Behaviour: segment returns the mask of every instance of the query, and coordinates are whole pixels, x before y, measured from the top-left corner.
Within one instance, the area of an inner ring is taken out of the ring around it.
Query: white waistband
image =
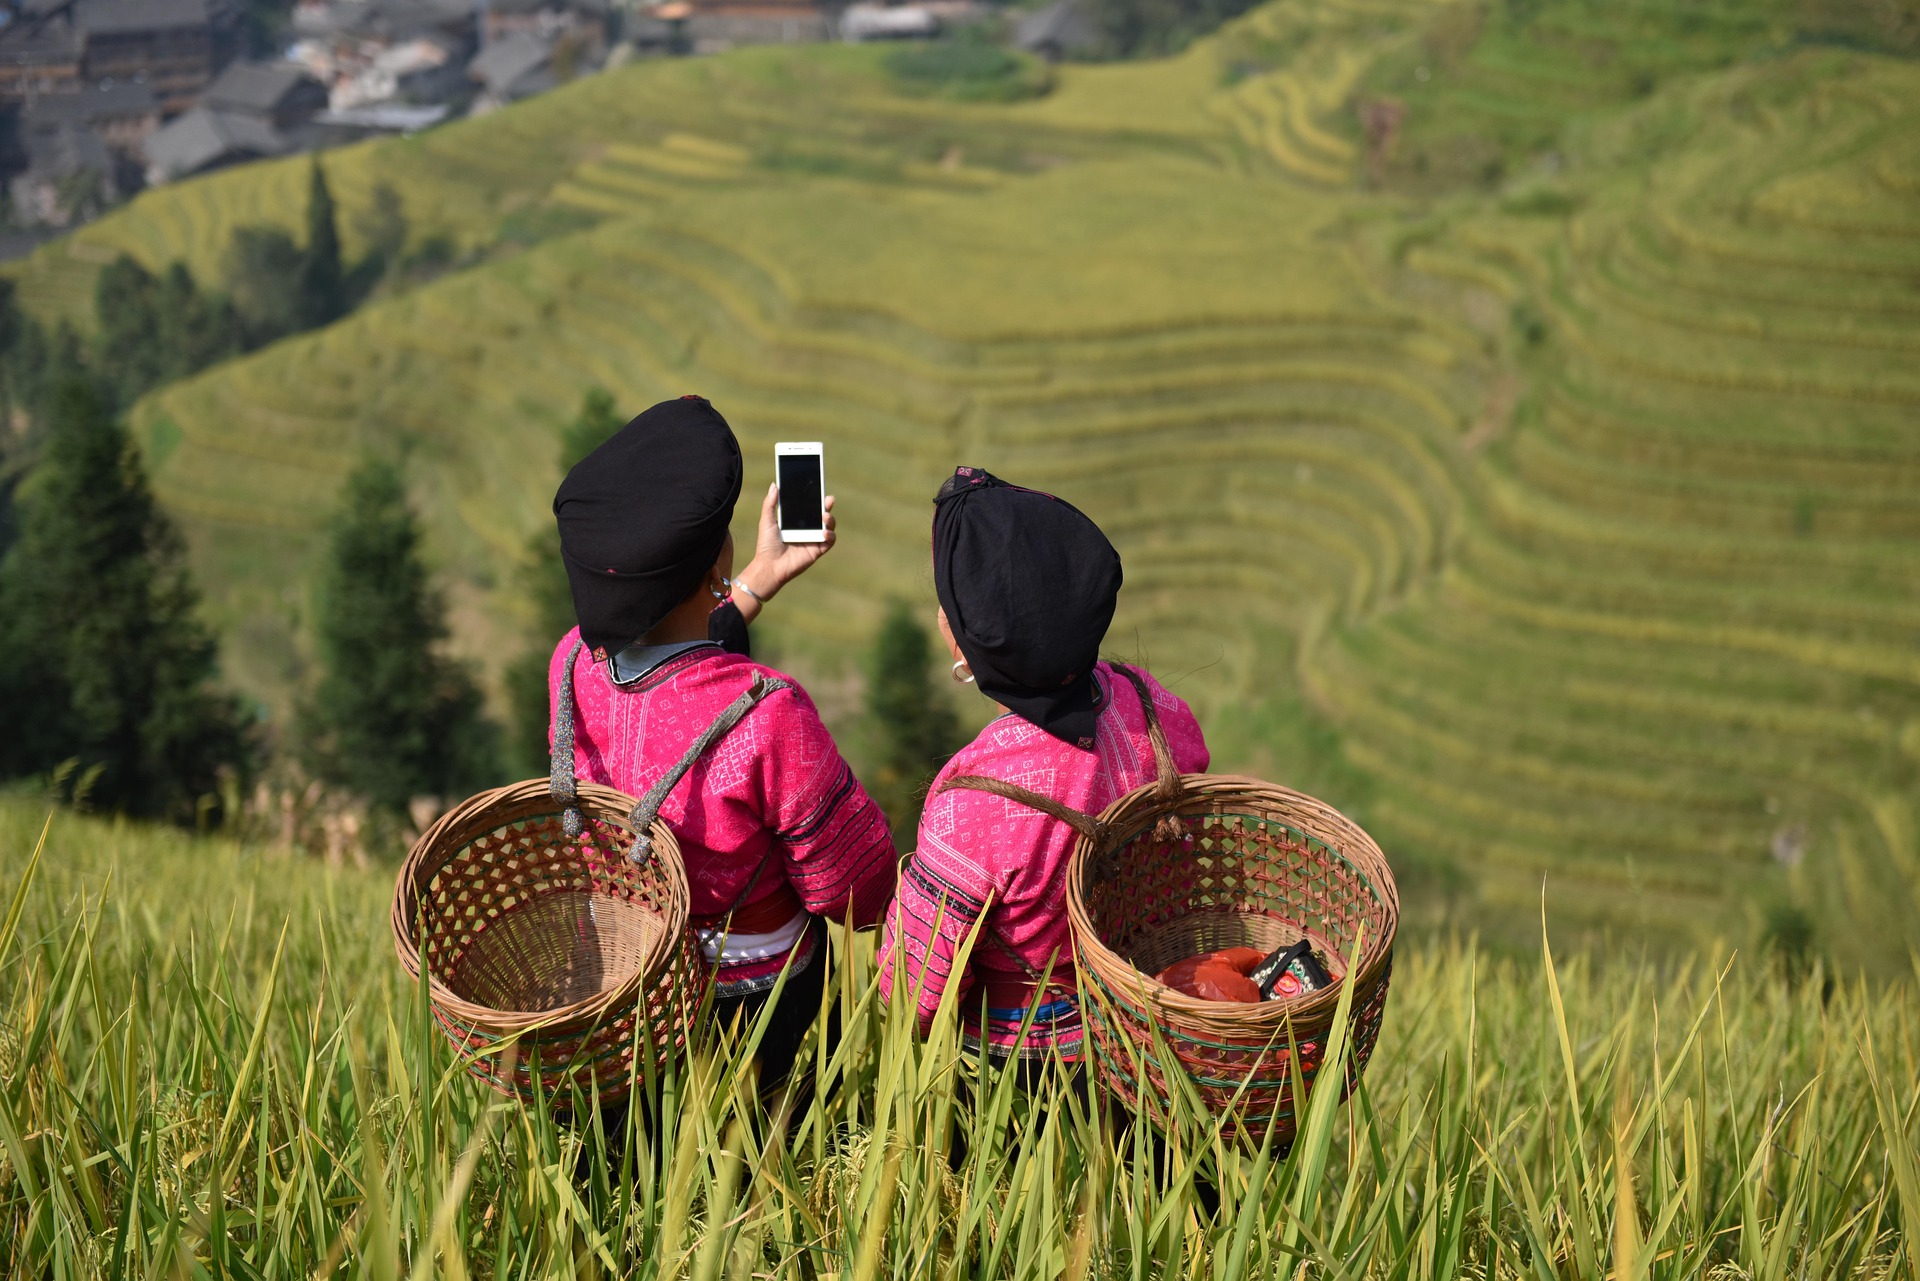
[[[717,928],[696,930],[706,961],[712,965],[732,965],[786,956],[804,934],[810,921],[809,914],[802,910],[787,923],[774,931],[762,933],[723,932]]]

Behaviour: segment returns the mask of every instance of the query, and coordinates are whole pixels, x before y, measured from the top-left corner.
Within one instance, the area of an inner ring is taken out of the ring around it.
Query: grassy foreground
[[[1149,665],[1201,713],[1217,767],[1280,780],[1339,804],[1392,852],[1421,925],[1476,930],[1492,948],[1536,950],[1542,875],[1554,939],[1582,947],[1628,931],[1682,954],[1804,933],[1837,964],[1901,977],[1920,920],[1920,306],[1920,63],[1796,35],[1797,0],[1271,0],[1173,59],[1060,69],[1052,93],[1024,101],[967,103],[900,94],[877,49],[769,48],[627,66],[475,121],[327,153],[350,257],[379,184],[403,195],[417,246],[444,236],[460,269],[379,298],[340,322],[152,392],[130,415],[158,496],[183,525],[228,680],[282,724],[314,672],[312,574],[341,480],[365,452],[403,456],[459,654],[489,673],[535,641],[520,584],[528,533],[550,518],[557,427],[595,384],[628,408],[692,390],[711,396],[738,429],[756,493],[778,439],[828,440],[844,542],[758,625],[758,644],[820,697],[838,734],[859,698],[857,662],[891,596],[933,613],[926,553],[930,495],[957,462],[1066,494],[1114,537],[1128,575],[1109,650]],[[180,259],[211,286],[236,225],[300,222],[309,160],[297,157],[160,188],[7,270],[37,316],[85,318],[99,266],[124,250],[156,268]],[[1404,108],[1397,138],[1368,134],[1366,106]]]
[[[6,999],[0,1078],[0,1197],[7,1276],[313,1277],[814,1276],[1837,1277],[1914,1277],[1920,1230],[1920,1037],[1912,984],[1788,983],[1740,957],[1657,972],[1624,959],[1557,966],[1490,961],[1468,948],[1404,949],[1379,1051],[1350,1106],[1316,1095],[1292,1153],[1231,1151],[1190,1123],[1156,1162],[1142,1127],[1124,1127],[1056,1085],[1035,1098],[957,1055],[950,1025],[923,1043],[874,1000],[870,948],[857,941],[829,988],[848,1029],[837,1054],[802,1058],[824,1087],[781,1142],[725,1053],[705,1053],[666,1087],[668,1117],[657,1156],[640,1133],[610,1169],[604,1139],[489,1095],[460,1072],[392,958],[385,928],[388,876],[60,813],[34,859],[44,811],[17,799],[0,803],[0,864],[10,905],[0,937]],[[1220,1188],[1218,1214],[1204,1209],[1194,1175]]]

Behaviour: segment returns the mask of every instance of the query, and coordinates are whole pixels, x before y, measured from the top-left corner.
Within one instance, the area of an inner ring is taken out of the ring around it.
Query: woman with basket
[[[1083,1036],[1066,905],[1067,869],[1078,835],[1111,802],[1156,777],[1157,752],[1167,749],[1179,771],[1206,770],[1210,753],[1189,706],[1144,673],[1096,657],[1116,608],[1122,573],[1118,554],[1093,521],[1060,498],[1011,485],[980,469],[961,467],[934,500],[933,555],[940,630],[954,657],[954,679],[975,685],[1004,710],[934,780],[919,828],[918,847],[904,868],[881,943],[881,986],[915,993],[922,1025],[929,1023],[946,989],[957,985],[967,1041],[998,1057],[1080,1059]],[[965,969],[955,972],[956,951],[977,925],[980,931]],[[977,1021],[977,989],[984,989],[984,1023]],[[1024,1038],[1020,1030],[1031,1008],[1035,1015]]]
[[[807,695],[794,682],[750,658],[747,626],[764,603],[832,546],[832,513],[826,544],[786,545],[779,536],[772,489],[763,504],[755,559],[736,575],[729,525],[742,484],[741,452],[727,422],[706,399],[691,395],[647,409],[572,469],[553,505],[579,625],[555,649],[550,674],[557,775],[570,737],[573,774],[642,799],[640,808],[663,819],[679,843],[690,894],[690,922],[714,971],[714,1011],[723,1025],[738,1013],[751,1023],[785,968],[788,980],[758,1049],[763,1085],[783,1079],[821,1006],[825,919],[877,924],[894,884],[895,858],[886,820],[849,769]]]

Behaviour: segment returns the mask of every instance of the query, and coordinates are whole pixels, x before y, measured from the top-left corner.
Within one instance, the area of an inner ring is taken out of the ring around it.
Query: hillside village
[[[0,173],[9,197],[0,208],[0,259],[18,257],[44,238],[89,220],[140,190],[249,161],[300,153],[381,134],[409,134],[457,117],[479,115],[635,57],[718,53],[742,45],[927,37],[972,20],[985,10],[971,0],[843,6],[830,0],[670,0],[646,6],[627,0],[298,0],[270,54],[250,12],[229,0],[15,0],[0,6]],[[1053,51],[1063,9],[1057,4],[1017,31]]]

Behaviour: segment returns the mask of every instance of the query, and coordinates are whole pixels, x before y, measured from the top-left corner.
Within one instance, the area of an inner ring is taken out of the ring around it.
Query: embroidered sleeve
[[[789,880],[808,911],[836,921],[850,916],[857,929],[877,924],[893,888],[896,860],[890,832],[882,812],[857,781],[806,695],[797,689],[772,695],[755,715],[770,715],[768,746],[759,759],[761,793],[767,820],[783,853]]]
[[[912,994],[921,1030],[927,1030],[948,986],[956,986],[956,999],[964,1005],[973,987],[971,968],[955,971],[955,959],[963,943],[987,910],[992,894],[991,877],[979,867],[950,859],[929,860],[917,854],[907,860],[886,920],[879,956],[882,995],[891,1002],[898,986]],[[976,938],[975,951],[983,944]]]

